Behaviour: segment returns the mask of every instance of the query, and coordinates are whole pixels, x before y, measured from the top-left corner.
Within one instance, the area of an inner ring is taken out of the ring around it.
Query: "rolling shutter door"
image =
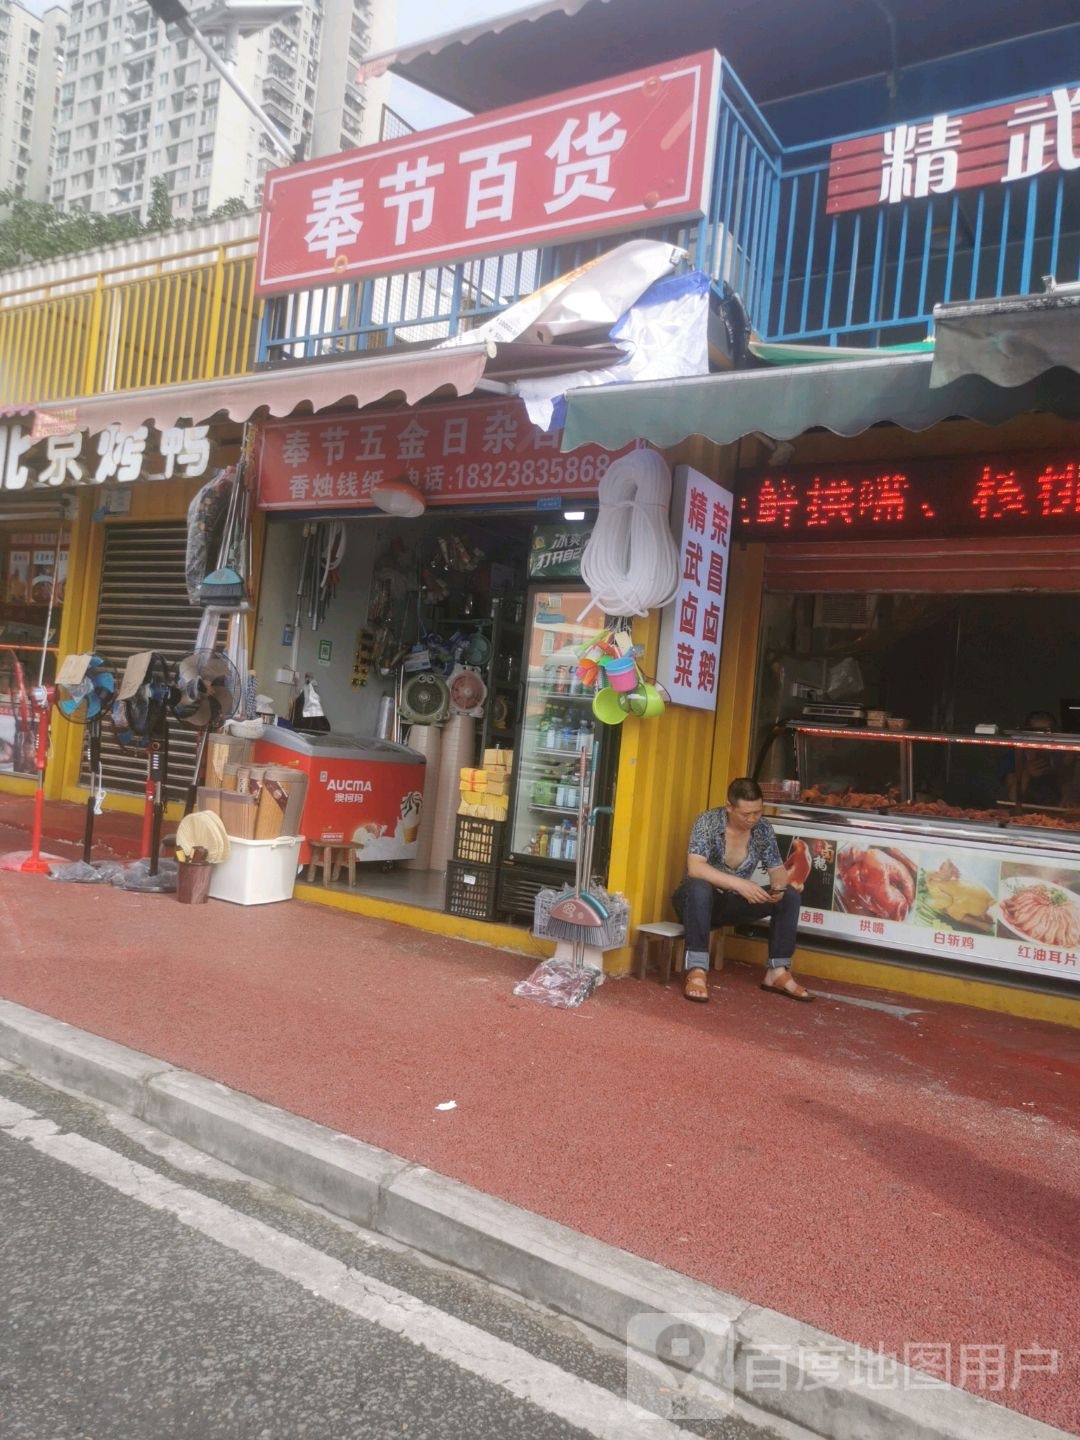
[[[188,603],[185,581],[186,524],[182,522],[143,524],[116,523],[107,525],[94,649],[114,666],[119,678],[129,655],[146,650],[158,651],[173,663],[193,650],[202,612]],[[102,763],[105,788],[119,793],[142,793],[145,784],[146,758],[124,753],[116,743],[107,721],[102,732]],[[196,733],[169,720],[169,796],[176,799],[190,782],[194,766]]]
[[[988,537],[973,539],[944,539],[940,541],[894,542],[860,541],[773,545],[766,549],[765,588],[770,591],[831,593],[844,591],[868,593],[983,593],[1019,591],[1080,592],[1080,536],[1060,536],[1025,539]]]

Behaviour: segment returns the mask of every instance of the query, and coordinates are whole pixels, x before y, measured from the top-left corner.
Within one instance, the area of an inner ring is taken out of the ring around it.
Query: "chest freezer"
[[[421,818],[426,758],[409,748],[372,737],[345,736],[332,733],[301,733],[274,727],[255,744],[255,763],[281,765],[304,771],[309,783],[299,829],[305,843],[301,860],[307,864],[312,846],[352,844],[360,862],[404,860],[415,856]]]

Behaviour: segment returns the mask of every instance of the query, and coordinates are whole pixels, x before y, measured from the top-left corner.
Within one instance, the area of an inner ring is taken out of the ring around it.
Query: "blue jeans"
[[[800,893],[788,885],[780,901],[754,905],[733,892],[717,889],[708,881],[686,877],[672,896],[672,903],[685,931],[685,969],[708,969],[710,932],[720,926],[741,924],[764,919],[769,919],[768,956],[771,967],[788,967],[794,953],[801,901]]]

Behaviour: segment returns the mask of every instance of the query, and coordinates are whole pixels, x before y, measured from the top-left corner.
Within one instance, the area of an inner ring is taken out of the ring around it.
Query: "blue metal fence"
[[[924,338],[930,328],[933,306],[944,301],[1033,293],[1046,273],[1064,282],[1080,276],[1080,177],[1075,172],[1043,174],[1029,180],[830,216],[825,212],[830,143],[784,148],[730,69],[723,68],[709,212],[699,223],[638,232],[685,247],[696,265],[741,294],[758,334],[767,340],[872,346]],[[625,235],[571,245],[533,249],[367,281],[334,285],[272,300],[266,307],[258,349],[261,363],[380,349],[399,341],[436,340],[468,330],[547,281],[616,245]]]
[[[758,328],[768,339],[871,345],[926,338],[935,303],[1031,293],[1041,289],[1041,277],[1052,274],[1060,281],[1076,279],[1080,262],[1080,197],[1076,178],[1055,172],[1008,185],[998,183],[942,196],[828,216],[825,207],[829,147],[823,146],[816,155],[788,153],[780,185],[777,250],[779,259],[771,285],[768,309],[754,313]]]

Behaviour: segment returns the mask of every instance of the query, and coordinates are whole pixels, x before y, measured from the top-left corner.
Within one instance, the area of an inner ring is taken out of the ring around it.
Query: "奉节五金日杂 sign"
[[[922,122],[899,124],[883,132],[841,141],[831,147],[826,208],[828,214],[950,194],[964,189],[1033,179],[1043,173],[1080,170],[1080,86],[1062,86],[1043,94],[984,109],[956,114],[940,113]]]
[[[375,509],[371,488],[387,480],[407,479],[422,492],[429,506],[529,502],[545,496],[586,496],[595,494],[601,477],[617,454],[590,445],[567,453],[560,452],[561,432],[542,432],[531,424],[522,401],[513,399],[490,402],[437,404],[420,408],[266,422],[259,426],[257,450],[258,506],[265,510]]]
[[[731,492],[689,467],[677,467],[674,478],[672,511],[679,545],[680,584],[674,602],[662,612],[657,679],[666,688],[674,704],[710,710],[716,707],[734,498]]]
[[[269,295],[331,282],[421,268],[494,253],[694,218],[704,214],[714,134],[720,59],[714,52],[705,53],[380,144],[272,171],[266,177],[256,270],[256,292]]]

